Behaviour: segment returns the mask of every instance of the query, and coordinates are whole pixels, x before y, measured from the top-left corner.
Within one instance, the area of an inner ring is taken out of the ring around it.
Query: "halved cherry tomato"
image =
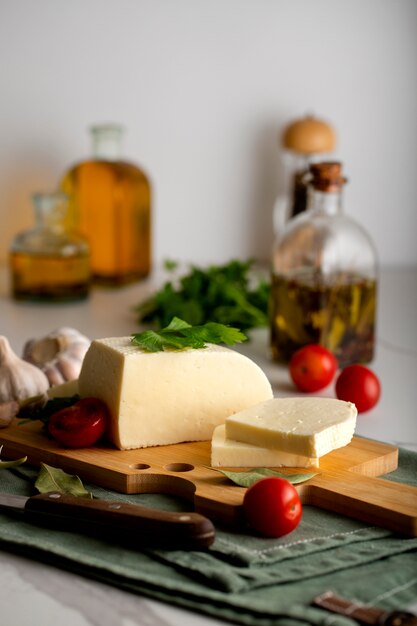
[[[52,437],[65,446],[72,448],[88,447],[94,445],[103,435],[105,431],[108,418],[108,412],[107,405],[101,400],[94,398],[83,398],[71,406],[62,409],[51,415],[48,421],[48,430]]]
[[[333,379],[337,369],[338,364],[336,359],[332,352],[320,345],[316,344],[309,344],[298,350],[293,354],[290,360],[289,367],[290,376],[298,389],[304,392],[314,392],[322,389],[329,385]]]
[[[253,528],[265,536],[272,537],[279,537],[289,533],[297,527],[302,517],[302,507],[300,499],[296,490],[290,482],[279,477],[266,477],[254,483],[245,493],[243,505],[247,522]]]
[[[342,371],[337,379],[335,387],[336,395],[338,399],[354,403],[359,413],[367,411],[374,407],[379,400],[381,393],[381,386],[378,378],[373,371],[363,365],[356,364],[345,367]]]

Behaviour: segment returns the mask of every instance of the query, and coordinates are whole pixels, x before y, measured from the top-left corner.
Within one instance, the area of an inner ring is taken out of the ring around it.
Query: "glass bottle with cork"
[[[97,284],[116,286],[134,282],[147,276],[151,269],[151,187],[148,177],[139,167],[121,158],[121,148],[123,129],[119,124],[106,124],[91,127],[93,150],[92,158],[74,165],[66,174],[61,183],[61,189],[69,195],[71,219],[76,226],[89,242],[91,250],[91,263],[93,282]]]
[[[80,300],[88,297],[90,285],[90,266],[89,249],[87,241],[74,231],[68,229],[66,224],[67,198],[65,194],[59,192],[37,193],[32,196],[35,214],[35,223],[34,227],[17,234],[10,245],[9,256],[12,296],[18,300],[47,301],[65,301]]]
[[[370,237],[358,223],[343,213],[342,200],[342,188],[346,181],[342,174],[341,164],[337,162],[325,162],[310,165],[308,209],[289,221],[282,237],[278,239],[273,251],[270,312],[272,357],[276,362],[287,363],[298,348],[311,343],[318,343],[332,351],[338,360],[339,368],[354,363],[366,363],[372,360],[374,355],[377,279],[377,260],[375,248]]]

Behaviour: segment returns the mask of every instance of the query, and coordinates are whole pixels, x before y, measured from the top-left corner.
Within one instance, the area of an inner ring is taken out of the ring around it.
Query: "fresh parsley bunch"
[[[224,265],[212,265],[205,269],[192,265],[190,271],[181,277],[179,281],[169,280],[151,297],[136,307],[139,323],[152,325],[158,328],[165,328],[175,316],[193,325],[200,325],[210,321],[237,327],[244,330],[267,325],[268,317],[269,283],[263,278],[256,277],[253,272],[253,261],[233,260]],[[169,271],[175,271],[177,264],[169,260],[164,267]]]

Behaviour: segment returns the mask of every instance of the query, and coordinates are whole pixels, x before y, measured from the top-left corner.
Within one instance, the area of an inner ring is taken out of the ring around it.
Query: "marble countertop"
[[[0,551],[0,587],[1,623],[5,626],[54,626],[58,623],[62,626],[173,626],[180,623],[184,626],[220,626],[223,622],[140,597],[25,558]],[[357,431],[360,435],[395,444],[417,451],[417,377],[417,268],[384,269],[381,273],[378,304],[377,348],[375,359],[371,366],[382,382],[382,396],[378,405],[371,411],[358,417]],[[128,335],[138,329],[133,307],[154,290],[158,278],[116,290],[94,289],[88,301],[62,305],[23,304],[14,302],[10,298],[6,268],[0,268],[0,334],[7,336],[14,350],[19,354],[25,341],[31,337],[39,337],[60,326],[67,325],[76,328],[91,338]],[[251,341],[239,348],[263,368],[270,380],[276,396],[294,395],[287,370],[271,363],[268,352],[267,335],[264,330],[254,332]],[[324,394],[333,395],[330,387]]]

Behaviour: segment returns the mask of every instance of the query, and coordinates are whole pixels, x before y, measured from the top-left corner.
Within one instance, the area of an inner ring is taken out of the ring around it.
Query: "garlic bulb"
[[[29,340],[25,345],[23,351],[23,358],[42,370],[48,378],[50,385],[58,385],[68,381],[77,379],[79,375],[84,356],[91,342],[88,338],[81,334],[78,330],[68,327],[61,327],[42,338]]]
[[[13,351],[6,337],[0,335],[0,404],[7,403],[11,401],[20,401],[40,394],[44,394],[49,387],[49,382],[45,374],[35,366],[19,358]]]

